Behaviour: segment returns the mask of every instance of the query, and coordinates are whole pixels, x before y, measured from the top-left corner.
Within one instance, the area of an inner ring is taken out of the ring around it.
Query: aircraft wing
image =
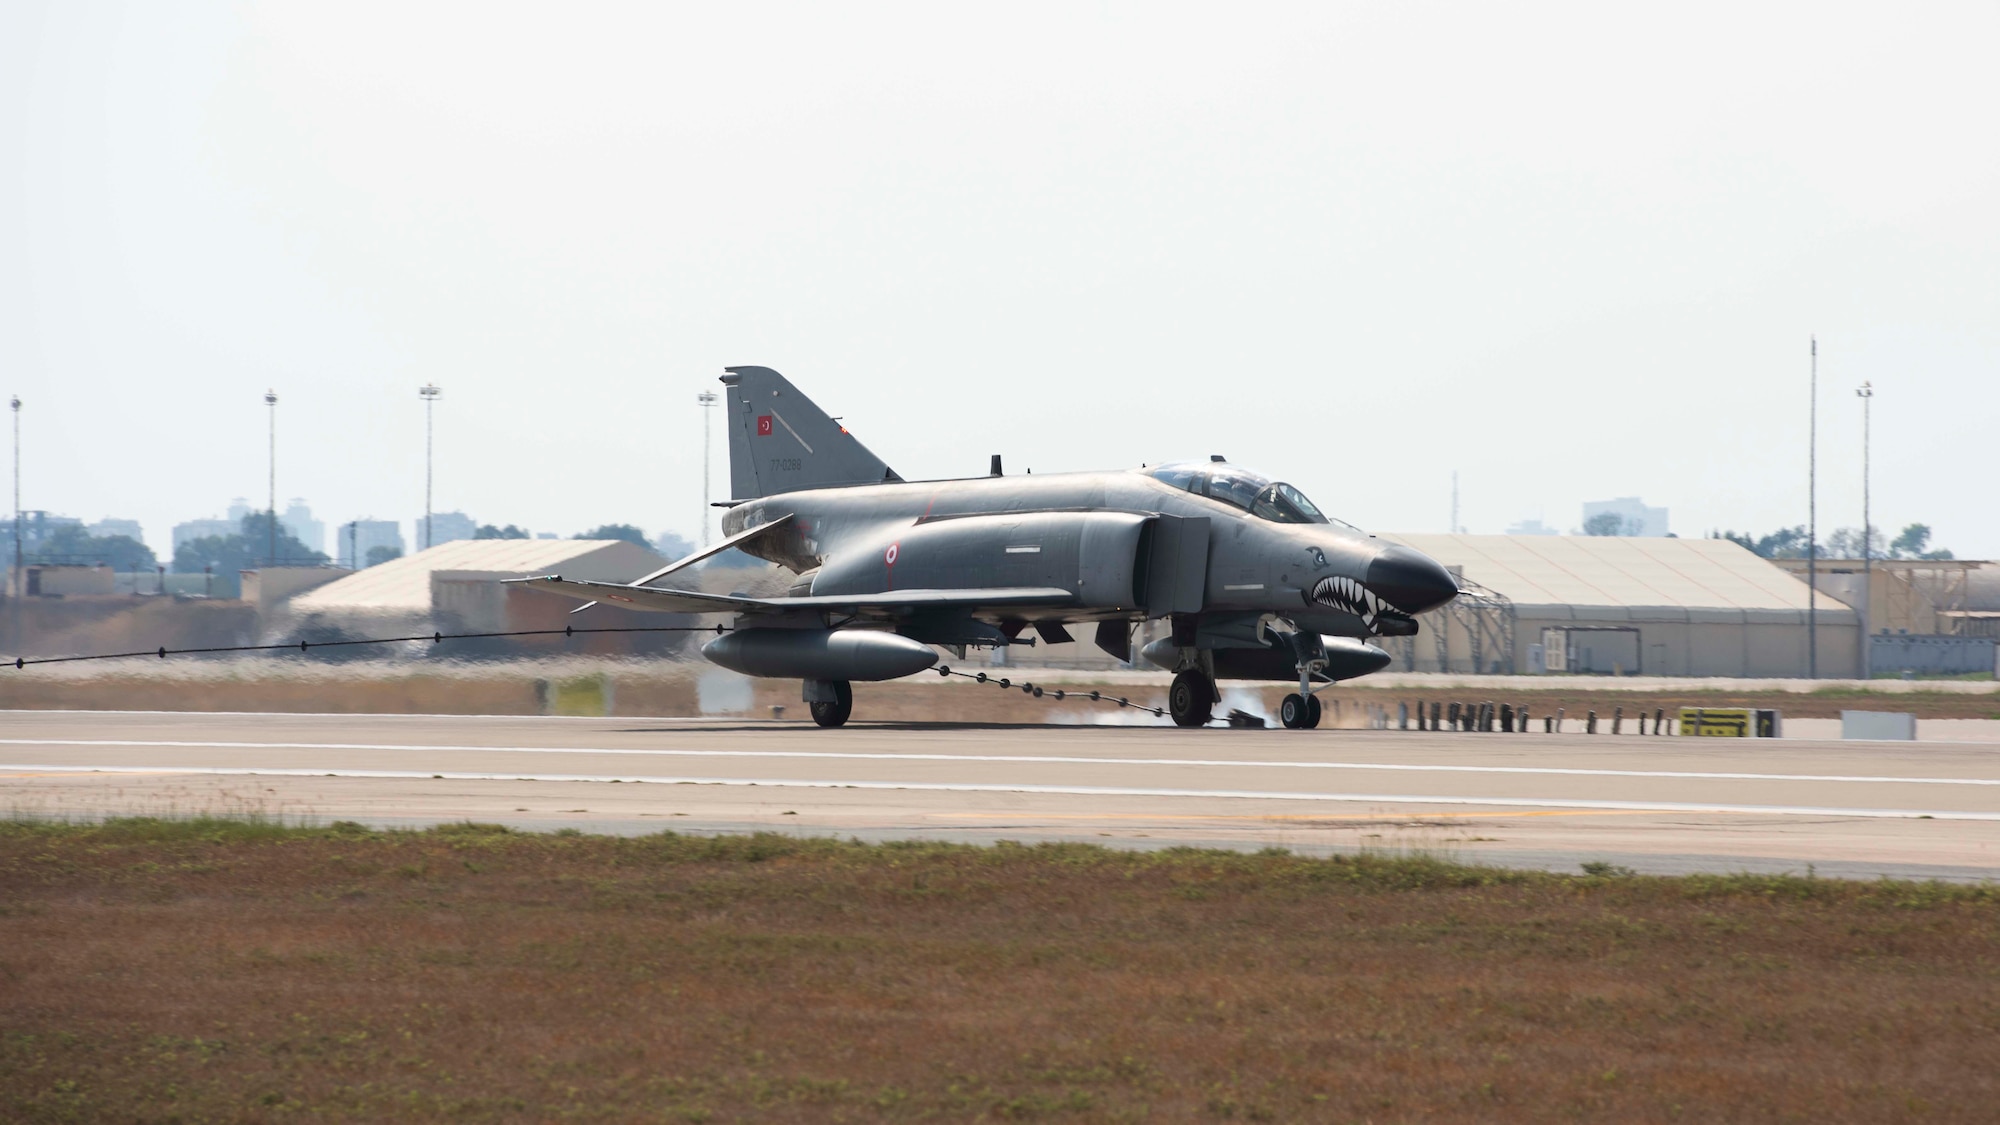
[[[792,517],[789,513],[766,521],[758,526],[747,529],[660,568],[625,585],[633,587],[643,587],[660,578],[755,539],[788,522]],[[596,600],[590,600],[570,612],[579,613],[600,603]],[[630,600],[612,596],[612,600]]]
[[[987,608],[1070,605],[1076,596],[1064,589],[1022,587],[961,590],[903,590],[863,595],[756,598],[567,579],[556,575],[506,580],[507,584],[520,584],[582,600],[613,603],[630,608],[663,612],[765,614],[808,610],[890,617],[917,610],[940,609],[976,610]]]

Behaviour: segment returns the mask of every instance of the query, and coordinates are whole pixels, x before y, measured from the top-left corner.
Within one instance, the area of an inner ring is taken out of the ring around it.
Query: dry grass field
[[[524,835],[479,825],[397,833],[212,821],[0,826],[0,1118],[9,1121],[852,1121],[1044,1119],[1070,1121],[1995,1121],[2000,1105],[2000,889],[1761,878],[1564,877],[1460,867],[1424,858],[1323,859],[1185,851],[1139,854],[1080,847],[875,846],[774,837]]]

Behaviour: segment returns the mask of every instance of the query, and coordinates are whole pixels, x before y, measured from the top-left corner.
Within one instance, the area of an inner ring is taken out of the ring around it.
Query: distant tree
[[[141,543],[125,535],[94,536],[79,525],[63,525],[50,530],[27,560],[91,565],[104,564],[117,571],[152,570],[158,565],[155,553]]]
[[[1601,512],[1584,520],[1583,531],[1588,536],[1617,536],[1625,533],[1625,519],[1615,512]]]
[[[403,553],[401,548],[390,545],[378,545],[370,548],[366,554],[365,565],[371,567],[402,557]]]
[[[1951,551],[1943,549],[1928,549],[1932,530],[1927,524],[1913,523],[1904,528],[1889,545],[1890,556],[1897,559],[1950,560],[1955,557]]]
[[[1805,526],[1782,528],[1775,532],[1759,537],[1727,531],[1712,533],[1710,537],[1724,539],[1737,543],[1761,557],[1776,559],[1797,559],[1806,557],[1808,539]]]
[[[627,524],[606,524],[580,534],[572,538],[584,540],[621,540],[633,543],[650,549],[652,544],[638,527]]]
[[[262,565],[272,548],[269,517],[264,513],[252,513],[242,518],[237,534],[205,537],[184,543],[176,550],[172,568],[178,573],[199,573],[211,566],[217,574],[234,575],[236,571]],[[311,550],[285,530],[280,520],[275,542],[277,566],[311,566],[325,564],[328,556]]]
[[[1755,553],[1757,549],[1757,542],[1752,536],[1726,530],[1717,532],[1712,530],[1707,538],[1714,539],[1727,540]]]
[[[532,537],[528,531],[512,524],[507,525],[503,528],[488,523],[476,529],[473,538],[480,540],[507,539],[527,539]]]
[[[1825,557],[1839,559],[1859,559],[1864,557],[1863,537],[1860,528],[1839,528],[1829,535],[1824,548]],[[1867,555],[1876,558],[1886,557],[1881,529],[1873,529]]]

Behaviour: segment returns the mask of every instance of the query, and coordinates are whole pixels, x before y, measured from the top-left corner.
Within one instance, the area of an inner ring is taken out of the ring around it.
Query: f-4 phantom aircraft
[[[580,599],[636,609],[735,616],[735,627],[703,647],[709,661],[748,675],[802,680],[804,699],[819,726],[841,727],[853,712],[852,682],[889,680],[931,669],[943,647],[959,655],[983,647],[1073,640],[1068,626],[1092,625],[1097,646],[1128,662],[1136,623],[1165,618],[1172,632],[1142,649],[1141,659],[1172,673],[1168,710],[1177,725],[1194,728],[1211,721],[1219,678],[1297,681],[1279,709],[1285,727],[1316,727],[1324,686],[1383,669],[1391,657],[1363,638],[1416,634],[1416,615],[1445,604],[1459,592],[1451,575],[1430,557],[1332,520],[1290,484],[1272,481],[1220,458],[1121,471],[1003,476],[997,456],[987,477],[907,482],[774,369],[743,365],[724,369],[732,494],[723,523],[726,539],[627,584],[578,581],[552,575],[515,581]],[[678,590],[655,585],[675,572],[732,547],[780,565],[798,575],[784,596],[762,598]]]

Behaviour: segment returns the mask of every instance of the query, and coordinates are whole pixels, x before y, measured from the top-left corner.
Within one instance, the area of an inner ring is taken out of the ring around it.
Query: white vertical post
[[[273,390],[268,390],[264,400],[269,410],[269,506],[267,511],[268,529],[268,544],[264,567],[269,568],[276,565],[276,536],[277,524],[275,508],[275,409],[278,399]]]
[[[1809,596],[1808,625],[1808,658],[1809,678],[1817,679],[1816,606],[1817,578],[1816,487],[1816,460],[1817,354],[1816,336],[1811,338],[1811,361],[1809,427],[1809,501],[1808,556]]]
[[[427,384],[418,391],[425,402],[426,412],[426,469],[425,512],[423,524],[422,549],[427,549],[433,545],[432,534],[433,439],[433,406],[442,389],[434,384]]]
[[[711,523],[712,409],[718,400],[718,396],[709,390],[698,393],[697,400],[703,409],[704,448],[703,467],[703,502],[701,522],[701,546],[706,549],[711,543]]]
[[[1861,675],[1864,680],[1872,678],[1872,534],[1870,484],[1870,454],[1872,410],[1872,382],[1865,381],[1856,393],[1863,400],[1864,412],[1864,504],[1863,539],[1864,583],[1862,595],[1860,658]]]

